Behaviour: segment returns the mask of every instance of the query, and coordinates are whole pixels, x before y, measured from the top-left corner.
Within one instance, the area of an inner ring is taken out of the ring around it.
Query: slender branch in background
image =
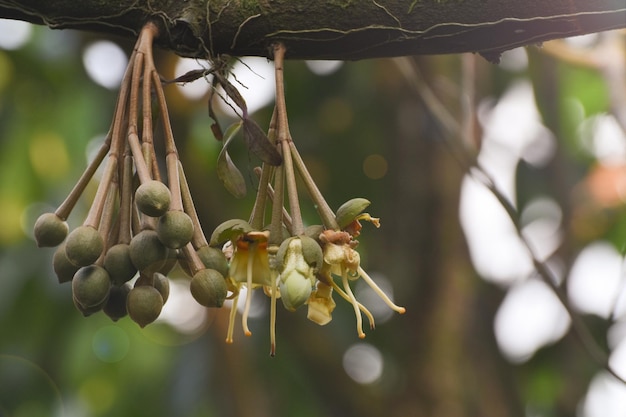
[[[578,66],[593,69],[599,71],[605,79],[608,91],[611,112],[626,135],[626,75],[626,36],[618,32],[599,33],[599,42],[592,49],[584,50],[570,46],[565,40],[559,40],[547,43],[541,49],[546,53],[562,61]]]
[[[474,139],[465,137],[467,133],[474,134],[468,128],[459,124],[424,81],[416,63],[411,58],[397,58],[393,61],[403,75],[416,91],[438,123],[444,131],[443,139],[463,168],[469,175],[487,188],[496,198],[505,210],[513,224],[520,240],[526,248],[541,279],[555,294],[571,318],[574,331],[582,342],[583,346],[592,359],[622,383],[626,384],[626,379],[616,373],[609,364],[607,354],[599,345],[593,337],[588,327],[570,304],[564,291],[557,283],[558,281],[546,264],[538,258],[533,247],[522,231],[519,212],[510,200],[498,187],[492,176],[482,167],[477,158],[477,153],[470,145],[479,142]],[[472,116],[463,114],[462,120],[466,121]]]

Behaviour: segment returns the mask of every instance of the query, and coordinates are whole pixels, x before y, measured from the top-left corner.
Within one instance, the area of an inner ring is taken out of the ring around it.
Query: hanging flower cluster
[[[350,199],[334,213],[318,189],[293,142],[289,129],[284,95],[283,66],[285,48],[278,43],[273,50],[276,73],[276,103],[268,134],[269,140],[279,152],[282,163],[276,166],[266,163],[257,171],[260,177],[256,200],[249,221],[230,220],[217,227],[209,243],[216,246],[226,242],[224,247],[230,262],[227,284],[233,303],[226,341],[232,343],[239,293],[242,287],[248,289],[242,316],[242,327],[245,335],[251,334],[247,324],[252,290],[260,288],[270,297],[270,323],[271,355],[275,352],[276,303],[279,298],[286,309],[292,312],[306,304],[309,319],[317,324],[324,325],[331,321],[334,308],[333,291],[351,303],[355,311],[358,337],[365,337],[362,327],[362,314],[366,315],[373,329],[374,317],[355,297],[349,283],[361,278],[374,290],[389,307],[402,314],[405,309],[394,304],[361,267],[359,254],[356,249],[362,226],[360,221],[367,221],[379,228],[379,220],[364,212],[371,202],[362,198]],[[321,224],[304,227],[300,207],[296,176],[300,178],[318,212]],[[266,210],[270,212],[270,224],[265,226]],[[241,122],[228,130],[232,133]]]
[[[322,325],[330,323],[335,305],[333,292],[353,305],[356,318],[358,336],[363,338],[362,314],[366,315],[373,329],[374,317],[354,296],[349,283],[362,278],[395,312],[404,313],[404,308],[395,305],[380,289],[362,268],[357,248],[362,220],[379,227],[379,220],[364,212],[370,202],[361,198],[349,200],[334,213],[321,194],[297,151],[289,131],[283,83],[284,46],[278,43],[273,49],[276,72],[276,104],[267,136],[249,116],[245,101],[227,78],[227,67],[223,60],[215,59],[211,70],[189,73],[174,81],[185,82],[212,73],[214,90],[219,85],[241,111],[241,120],[222,132],[216,122],[214,132],[224,145],[218,159],[218,175],[228,190],[237,196],[245,195],[245,182],[226,151],[230,143],[241,130],[247,147],[263,161],[262,167],[255,169],[260,178],[255,203],[249,220],[231,219],[218,226],[207,242],[199,223],[182,165],[179,160],[171,128],[161,81],[152,60],[152,44],[159,31],[154,24],[148,23],[142,29],[121,86],[111,128],[104,144],[67,198],[55,212],[42,215],[35,224],[35,236],[39,246],[58,246],[52,264],[60,282],[71,281],[75,306],[86,315],[102,310],[114,320],[128,315],[142,327],[156,320],[169,294],[168,274],[177,263],[190,275],[190,293],[204,307],[221,307],[227,298],[233,301],[226,341],[232,343],[240,292],[246,289],[241,325],[245,335],[251,335],[248,324],[252,290],[259,288],[270,298],[270,319],[271,355],[275,353],[275,329],[277,299],[290,312],[307,305],[309,320]],[[66,220],[96,170],[104,161],[104,174],[84,223],[69,233]],[[153,94],[163,123],[166,176],[161,178],[154,145],[152,120]],[[300,178],[318,212],[321,224],[304,228],[295,176]]]

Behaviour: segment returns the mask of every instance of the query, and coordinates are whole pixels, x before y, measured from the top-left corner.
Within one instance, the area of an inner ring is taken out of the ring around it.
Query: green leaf
[[[242,126],[242,122],[240,121],[228,127],[224,135],[223,147],[218,157],[216,170],[218,177],[222,182],[226,189],[237,198],[243,198],[246,194],[246,187],[245,180],[242,174],[232,161],[230,156],[227,151],[227,148]]]

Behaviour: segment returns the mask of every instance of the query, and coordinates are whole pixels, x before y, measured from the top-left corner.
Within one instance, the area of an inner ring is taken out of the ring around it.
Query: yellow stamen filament
[[[226,342],[230,344],[233,343],[234,324],[236,316],[238,300],[238,293],[233,299],[231,307],[231,309],[229,317],[229,321],[227,333]]]
[[[369,310],[363,305],[357,301],[358,306],[361,311],[365,314],[369,321],[370,325],[370,329],[374,330],[375,326],[375,320],[373,316]],[[337,285],[334,281],[331,281],[331,284],[334,290],[343,298],[349,302],[351,302],[349,295],[344,292],[342,288]]]
[[[276,336],[275,332],[276,316],[276,302],[278,289],[277,288],[277,277],[272,277],[271,289],[270,306],[270,356],[274,357],[276,352]]]
[[[247,261],[247,289],[246,296],[245,305],[242,317],[242,325],[245,336],[251,336],[252,334],[248,327],[247,321],[251,304],[252,288],[252,283],[253,263],[252,258],[255,254],[255,248],[250,251]]]
[[[403,315],[407,310],[403,307],[398,306],[394,303],[391,300],[369,276],[363,269],[360,265],[358,268],[358,273],[379,297],[393,310]]]
[[[362,339],[366,336],[362,329],[362,318],[360,309],[357,301],[349,285],[348,281],[347,270],[344,268],[342,272],[342,282],[345,290],[353,306],[355,312],[358,337]]]

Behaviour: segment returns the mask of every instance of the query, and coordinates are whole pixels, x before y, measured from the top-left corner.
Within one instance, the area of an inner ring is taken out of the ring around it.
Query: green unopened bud
[[[38,247],[54,247],[60,244],[64,240],[67,235],[69,230],[67,222],[66,222],[54,213],[43,213],[37,220],[34,227],[34,236]]]
[[[74,300],[84,308],[89,308],[102,305],[107,299],[111,285],[110,277],[104,268],[96,265],[90,265],[81,268],[77,271],[72,281],[72,291]]]
[[[138,270],[145,274],[149,275],[160,270],[168,260],[168,249],[162,244],[154,230],[145,229],[133,237],[130,243],[130,257],[133,264]]]
[[[140,212],[152,217],[159,217],[165,214],[169,208],[171,200],[171,194],[167,186],[161,182],[156,180],[151,180],[140,185],[135,192],[135,202]]]
[[[153,283],[154,287],[158,290],[161,295],[163,300],[163,304],[165,304],[169,297],[170,289],[169,279],[163,274],[158,272],[153,274]]]
[[[121,243],[113,246],[107,250],[104,259],[104,267],[108,272],[114,285],[120,286],[134,277],[138,270],[132,262],[130,255],[130,246],[127,244],[121,244]]]
[[[211,269],[202,269],[195,274],[191,280],[190,285],[190,291],[195,300],[200,304],[206,307],[221,307],[223,304],[227,294],[226,282],[223,276],[215,270]]]
[[[128,294],[126,305],[128,313],[132,320],[139,324],[142,328],[156,320],[160,314],[163,306],[163,300],[161,294],[154,287],[148,286],[135,286]]]
[[[312,238],[305,236],[298,236],[287,239],[283,242],[279,248],[277,256],[280,266],[280,292],[283,303],[288,310],[295,310],[306,302],[312,291],[312,287],[315,282],[315,274],[323,262],[323,256],[322,251],[318,243]]]
[[[192,239],[194,231],[193,223],[189,215],[182,211],[170,210],[160,217],[156,230],[159,238],[164,245],[169,248],[176,249],[182,248],[184,246]]]
[[[280,291],[281,299],[285,308],[291,311],[295,311],[299,307],[303,305],[307,301],[311,294],[312,288],[311,280],[293,268],[291,271],[286,274],[281,274]]]
[[[127,307],[127,297],[132,288],[131,283],[126,283],[120,286],[112,286],[110,289],[109,296],[103,308],[104,313],[114,321],[116,321],[128,314]]]
[[[65,243],[62,243],[56,250],[53,256],[53,267],[54,271],[57,276],[59,283],[70,282],[73,278],[76,273],[80,268],[69,261],[66,254],[65,249]]]
[[[97,229],[91,226],[79,226],[70,233],[67,239],[65,247],[66,254],[69,261],[79,267],[91,265],[100,257],[104,248],[104,243],[102,238]]]

